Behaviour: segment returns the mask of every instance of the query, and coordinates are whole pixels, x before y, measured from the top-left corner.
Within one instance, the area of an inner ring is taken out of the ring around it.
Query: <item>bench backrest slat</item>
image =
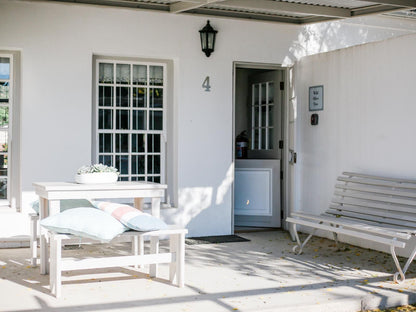
[[[371,193],[359,192],[344,192],[337,190],[334,193],[334,195],[345,197],[349,197],[359,199],[381,202],[395,204],[399,204],[403,205],[414,206],[416,207],[416,200],[398,198],[398,197],[379,195],[375,195]]]
[[[402,189],[415,190],[416,188],[416,184],[410,183],[409,182],[403,183],[388,181],[377,179],[374,180],[366,178],[352,178],[340,176],[336,179],[341,182],[352,183],[360,184],[365,185],[369,185],[394,188]]]
[[[373,180],[378,180],[395,182],[402,183],[407,183],[416,185],[416,180],[404,179],[377,176],[365,174],[349,172],[343,172],[344,177],[345,176],[352,177],[358,177],[365,178]]]
[[[334,188],[345,191],[357,191],[376,194],[389,195],[403,197],[412,198],[416,198],[416,190],[412,192],[413,191],[405,190],[399,190],[390,188],[369,186],[346,184],[336,184]]]
[[[362,207],[367,207],[375,209],[387,210],[391,211],[395,211],[398,213],[404,212],[409,213],[416,213],[416,209],[414,206],[398,205],[394,205],[390,203],[386,203],[359,199],[344,197],[335,197],[332,199],[332,203],[334,203],[342,205],[350,205]]]

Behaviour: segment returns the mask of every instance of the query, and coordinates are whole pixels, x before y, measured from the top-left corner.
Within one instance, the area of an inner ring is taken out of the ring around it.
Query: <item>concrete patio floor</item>
[[[56,299],[49,294],[48,276],[39,275],[39,268],[30,268],[29,263],[29,248],[0,249],[0,311],[18,312],[41,311],[137,311],[156,312],[219,311],[358,311],[364,308],[389,307],[416,302],[416,263],[411,266],[407,281],[400,285],[392,283],[394,265],[390,255],[347,245],[345,251],[336,251],[333,241],[314,237],[302,255],[294,255],[291,251],[293,245],[287,232],[279,231],[238,234],[251,241],[234,243],[186,245],[186,285],[182,289],[168,283],[168,265],[160,265],[158,278],[149,279],[145,269],[120,268],[66,272],[63,277],[62,298]],[[126,254],[131,246],[125,243],[110,245],[83,245],[81,249],[66,250],[62,253],[86,257],[103,254]]]

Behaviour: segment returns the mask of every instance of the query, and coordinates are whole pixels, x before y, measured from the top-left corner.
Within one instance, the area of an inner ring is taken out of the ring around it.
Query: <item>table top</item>
[[[102,191],[109,190],[156,190],[166,189],[168,185],[156,183],[144,181],[121,181],[113,183],[89,184],[81,184],[73,182],[35,182],[32,184],[36,189],[49,192],[50,191],[79,191],[98,190]]]

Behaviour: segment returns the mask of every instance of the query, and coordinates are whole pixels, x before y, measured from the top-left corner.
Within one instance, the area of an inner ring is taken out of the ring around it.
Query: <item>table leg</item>
[[[143,211],[144,198],[134,198],[134,207],[142,211]]]
[[[41,227],[40,240],[40,268],[41,274],[49,274],[49,259],[48,240],[47,231]],[[49,216],[60,212],[60,200],[51,200],[49,201],[45,198],[40,198],[40,209],[39,207],[40,213],[40,220]]]

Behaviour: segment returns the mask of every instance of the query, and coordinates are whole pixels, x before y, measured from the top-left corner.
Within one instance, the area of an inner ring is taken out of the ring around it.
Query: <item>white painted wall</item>
[[[0,5],[0,50],[21,50],[21,132],[22,192],[27,195],[22,202],[27,203],[32,191],[31,182],[36,181],[71,180],[76,169],[91,161],[91,135],[92,59],[94,54],[111,56],[157,58],[173,60],[174,68],[173,106],[175,110],[176,139],[178,171],[178,207],[163,212],[167,220],[187,225],[191,236],[230,234],[231,230],[231,188],[233,178],[232,157],[232,61],[238,61],[289,64],[302,56],[370,41],[379,40],[413,31],[413,24],[406,23],[387,32],[383,29],[337,22],[305,27],[243,20],[210,18],[212,26],[219,30],[215,53],[207,59],[200,50],[198,30],[204,26],[207,18],[200,16],[175,15],[140,10],[40,2],[2,1]],[[313,131],[305,135],[321,143],[319,148],[311,146],[306,137],[300,137],[302,146],[301,162],[307,172],[302,179],[300,201],[315,198],[316,193],[305,189],[305,183],[313,181],[316,175],[313,163],[323,164],[326,159],[333,165],[339,162],[321,149],[328,147],[333,152],[338,132],[329,135],[325,130],[304,128],[305,112],[301,119],[301,131]],[[211,77],[212,92],[204,92],[201,85],[206,76]],[[311,65],[307,59],[300,64],[302,74]],[[301,84],[313,79],[314,71],[301,78]],[[321,124],[332,123],[336,126],[338,119],[330,121],[322,115]],[[312,206],[313,210],[327,198],[325,191],[321,199]],[[399,155],[398,150],[388,149],[387,154],[394,156]],[[324,176],[332,176],[336,168],[329,172],[325,171]],[[331,106],[327,101],[325,114],[330,112]],[[343,40],[338,40],[337,30],[343,34]],[[350,116],[356,113],[345,108]],[[323,137],[315,137],[322,130]],[[335,118],[341,118],[337,113],[333,113]],[[385,145],[380,137],[380,147]]]
[[[300,195],[296,207],[315,213],[321,213],[327,208],[331,198],[336,177],[343,171],[360,172],[395,177],[415,179],[416,175],[415,157],[416,145],[414,138],[416,109],[414,92],[416,65],[413,58],[416,54],[416,34],[312,56],[304,57],[297,65],[297,82],[296,86],[298,119],[298,166],[297,177]],[[319,125],[311,127],[308,106],[308,87],[315,85],[324,85],[324,110],[319,112]]]

